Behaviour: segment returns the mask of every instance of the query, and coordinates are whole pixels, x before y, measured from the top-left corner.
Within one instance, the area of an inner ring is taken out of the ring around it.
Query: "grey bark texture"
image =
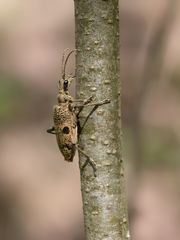
[[[88,165],[81,174],[81,188],[82,192],[86,240],[121,240],[130,239],[128,226],[127,207],[127,203],[124,182],[124,174],[123,161],[121,155],[122,151],[121,144],[121,133],[120,88],[119,65],[119,15],[118,0],[75,0],[75,17],[76,39],[76,47],[77,51],[76,60],[77,98],[84,99],[94,95],[96,102],[106,99],[110,99],[112,103],[99,107],[88,121],[79,139],[80,147],[95,161],[97,168],[97,177],[94,177],[92,168]],[[91,108],[85,108],[80,116],[80,122],[82,123],[87,115]],[[80,153],[80,167],[84,163],[85,157]]]

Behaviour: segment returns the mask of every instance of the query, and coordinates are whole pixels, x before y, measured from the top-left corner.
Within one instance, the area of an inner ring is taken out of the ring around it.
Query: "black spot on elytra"
[[[67,126],[63,128],[63,133],[65,134],[69,134],[70,130],[69,131],[69,126],[68,128]]]

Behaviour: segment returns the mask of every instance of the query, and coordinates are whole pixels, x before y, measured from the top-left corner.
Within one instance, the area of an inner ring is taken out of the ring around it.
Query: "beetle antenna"
[[[68,54],[64,62],[64,64],[62,74],[62,78],[64,79],[65,78],[65,74],[67,62],[71,54],[77,50],[75,49],[73,50],[71,50]]]
[[[63,51],[62,59],[61,70],[62,78],[64,79],[65,75],[64,68],[65,70],[64,66],[65,62],[64,64],[65,53],[69,50],[71,49],[67,48]]]

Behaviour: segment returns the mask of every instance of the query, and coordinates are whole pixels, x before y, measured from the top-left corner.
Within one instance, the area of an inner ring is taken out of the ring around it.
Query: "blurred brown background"
[[[83,240],[82,210],[78,164],[77,157],[72,165],[65,162],[60,154],[54,137],[46,133],[46,129],[52,125],[52,105],[56,103],[57,83],[60,73],[62,50],[68,47],[74,49],[74,16],[73,1],[57,0],[0,0],[0,166],[0,240]],[[180,147],[180,67],[180,49],[179,45],[180,37],[180,2],[175,0],[143,1],[145,0],[128,1],[122,0],[120,4],[121,34],[121,78],[123,82],[122,104],[123,112],[123,133],[124,157],[127,163],[127,168],[131,230],[133,240],[180,240],[180,232],[179,228],[180,216],[179,202],[180,198],[179,185]],[[68,72],[74,72],[74,58],[69,61]]]

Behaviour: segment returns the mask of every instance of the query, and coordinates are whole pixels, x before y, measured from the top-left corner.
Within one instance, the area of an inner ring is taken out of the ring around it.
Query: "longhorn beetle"
[[[58,104],[53,107],[53,112],[54,126],[47,130],[48,133],[55,134],[59,148],[64,157],[64,160],[67,161],[72,162],[75,154],[76,149],[87,158],[82,168],[83,171],[87,164],[90,164],[94,172],[94,176],[96,176],[96,167],[95,163],[92,158],[89,157],[78,145],[78,139],[87,121],[94,111],[100,106],[105,104],[110,103],[110,100],[104,100],[97,103],[93,101],[92,96],[87,99],[83,100],[79,99],[75,100],[69,93],[69,87],[72,81],[75,76],[70,75],[66,77],[66,68],[67,62],[70,56],[75,50],[66,49],[63,53],[62,60],[62,67],[61,65],[62,71],[62,76],[60,80],[58,85],[59,91],[57,96]],[[83,108],[88,106],[93,106],[92,110],[89,113],[83,123],[80,127],[79,120],[79,115]],[[65,52],[70,51],[65,56]]]

